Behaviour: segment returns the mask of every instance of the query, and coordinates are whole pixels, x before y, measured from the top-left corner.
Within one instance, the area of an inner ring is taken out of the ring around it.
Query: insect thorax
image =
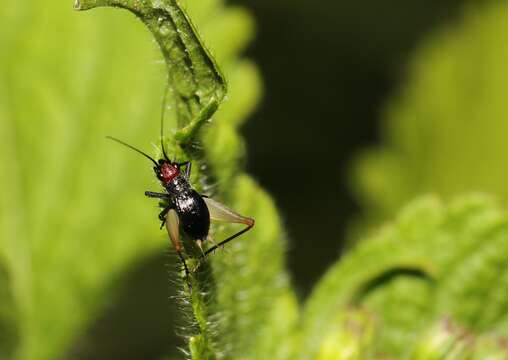
[[[176,195],[178,195],[186,192],[191,190],[190,184],[188,182],[183,176],[178,176],[176,177],[166,184],[164,184],[164,186],[169,194]]]

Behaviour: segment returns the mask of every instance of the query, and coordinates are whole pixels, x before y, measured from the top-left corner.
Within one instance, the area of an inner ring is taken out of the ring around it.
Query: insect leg
[[[157,198],[161,199],[166,200],[170,198],[170,195],[166,193],[160,193],[148,191],[145,191],[145,195],[148,197],[153,198]],[[162,223],[161,224],[160,229],[162,229],[163,228],[166,221],[166,216],[167,212],[172,208],[169,204],[168,206],[164,207],[162,211],[160,212],[158,216]]]
[[[253,222],[252,225],[248,225],[247,227],[231,236],[211,247],[210,249],[206,250],[204,254],[200,256],[200,260],[204,258],[209,254],[213,252],[218,248],[224,245],[230,241],[243,234],[249,230],[254,226]]]
[[[239,223],[247,225],[245,228],[208,249],[201,257],[202,258],[206,257],[210,253],[214,251],[219,247],[223,245],[248,231],[253,227],[255,223],[254,219],[243,216],[235,212],[231,209],[227,207],[223,204],[212,199],[204,196],[204,200],[207,206],[210,213],[210,219],[215,221],[219,221],[231,223]]]
[[[152,198],[169,199],[170,197],[170,195],[166,193],[160,193],[148,191],[145,191],[145,196]]]
[[[183,258],[182,250],[183,248],[180,240],[179,231],[179,218],[177,213],[175,209],[170,208],[167,212],[166,219],[166,228],[168,232],[171,241],[178,255],[184,266],[186,277],[188,280],[189,272],[184,256]]]
[[[158,216],[162,223],[161,224],[160,228],[161,230],[164,226],[166,222],[166,216],[168,212],[171,208],[171,206],[166,206],[159,214]]]

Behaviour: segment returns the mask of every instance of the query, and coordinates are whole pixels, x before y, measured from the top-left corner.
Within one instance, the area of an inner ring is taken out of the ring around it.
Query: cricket
[[[135,147],[121,140],[110,136],[105,137],[133,150],[147,158],[154,164],[153,170],[163,189],[163,192],[145,191],[145,195],[150,198],[160,199],[163,205],[158,217],[161,222],[161,228],[166,227],[171,242],[185,269],[186,277],[190,276],[189,271],[183,251],[184,251],[180,234],[182,232],[198,246],[202,253],[199,258],[200,262],[220,247],[252,229],[255,223],[254,219],[240,215],[223,204],[203,194],[197,192],[190,183],[192,165],[191,161],[181,162],[170,161],[165,149],[163,139],[163,116],[161,116],[161,132],[160,141],[163,157],[157,161],[146,153]],[[223,240],[205,249],[204,245],[206,241],[212,241],[209,236],[210,221],[244,224],[244,228]]]

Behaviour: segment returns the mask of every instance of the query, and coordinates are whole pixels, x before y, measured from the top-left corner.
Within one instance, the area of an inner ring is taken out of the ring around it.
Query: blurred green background
[[[399,1],[379,2],[367,0],[357,1],[320,1],[319,5],[306,1],[261,1],[236,1],[252,10],[258,25],[258,34],[248,53],[260,66],[265,85],[264,98],[257,112],[245,126],[244,131],[248,144],[248,170],[270,191],[281,208],[292,241],[289,256],[290,267],[302,296],[308,293],[311,285],[336,258],[342,246],[346,225],[358,209],[350,187],[352,161],[360,149],[379,142],[379,120],[384,105],[405,80],[409,56],[429,33],[443,27],[458,17],[465,5],[466,1]],[[265,139],[260,146],[258,138]],[[318,243],[307,239],[320,239]]]
[[[237,0],[229,3],[247,8],[254,16],[257,26],[256,37],[244,54],[258,63],[263,78],[264,94],[260,106],[241,130],[247,142],[247,169],[273,196],[283,215],[291,241],[288,256],[293,281],[301,297],[305,297],[315,282],[343,250],[351,221],[359,215],[359,205],[354,197],[351,182],[352,161],[361,149],[379,143],[381,133],[379,122],[386,103],[404,83],[409,57],[429,34],[454,22],[465,7],[466,1],[449,1],[427,0],[381,2],[372,0],[350,2],[327,0],[316,3],[300,1]],[[166,254],[161,254],[139,264],[120,278],[122,286],[117,297],[107,301],[106,310],[79,340],[67,356],[73,359],[158,359],[174,352],[179,340],[174,334],[175,312],[172,289],[168,281],[168,266],[173,260]],[[108,52],[128,50],[128,39],[122,44],[110,45],[108,36],[104,35],[102,49],[106,54],[96,58],[83,49],[84,62],[108,62]],[[12,54],[3,53],[1,58],[21,62],[20,72],[30,72],[33,58],[18,59]],[[130,92],[128,88],[116,89],[113,84],[111,89],[101,89],[93,106],[101,107],[109,92]],[[59,43],[48,47],[45,39],[26,38],[48,52],[59,51]],[[79,102],[79,79],[69,84],[74,100],[84,109],[90,104]],[[103,16],[106,22],[129,15],[104,13],[71,14],[77,16]],[[143,131],[148,142],[157,132],[157,121],[152,121]],[[114,157],[124,157],[123,152],[107,144],[96,151],[115,153]],[[75,20],[63,19],[61,24],[38,24],[54,28],[57,33],[66,31],[65,22]],[[23,102],[38,102],[43,94],[35,93],[20,101],[19,107],[23,108]],[[134,51],[145,51],[144,62],[153,62],[154,49],[130,49]],[[132,69],[121,70],[117,76],[139,76],[134,65]],[[140,194],[147,184],[153,185],[148,174],[139,181]],[[111,127],[95,129],[97,135],[117,130]],[[12,24],[12,28],[3,27],[1,31],[23,28],[23,24]],[[87,41],[77,33],[68,35],[77,41]],[[151,78],[156,79],[159,73],[152,63]],[[132,19],[128,23],[142,32],[143,28]],[[156,113],[145,115],[150,121],[158,118]],[[45,83],[35,73],[31,81]],[[7,45],[1,41],[8,36],[0,33],[0,45]],[[70,4],[61,2],[60,7],[70,8]],[[146,99],[144,101],[157,103],[160,99]],[[62,176],[80,176],[63,172]]]

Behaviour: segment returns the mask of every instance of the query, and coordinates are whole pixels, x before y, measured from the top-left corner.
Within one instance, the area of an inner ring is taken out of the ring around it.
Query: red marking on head
[[[180,172],[177,166],[171,164],[167,162],[164,162],[160,167],[161,180],[165,183],[169,183],[170,182],[176,177],[180,175]]]

